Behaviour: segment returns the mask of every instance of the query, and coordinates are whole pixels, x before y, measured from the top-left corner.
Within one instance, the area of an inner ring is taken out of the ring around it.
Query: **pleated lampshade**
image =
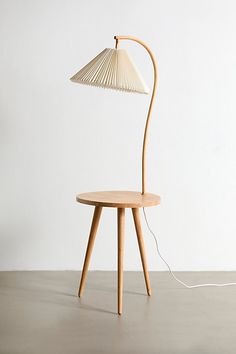
[[[139,72],[134,63],[128,54],[125,49],[116,49],[106,48],[71,78],[71,81],[82,84],[125,91],[129,92],[133,92],[147,94],[149,93],[149,89],[142,78]]]

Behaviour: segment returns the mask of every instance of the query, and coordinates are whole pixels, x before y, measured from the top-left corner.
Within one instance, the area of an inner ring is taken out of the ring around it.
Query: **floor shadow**
[[[80,307],[80,309],[84,310],[93,311],[101,313],[104,313],[116,315],[117,314],[118,316],[117,312],[106,310],[101,308],[86,304],[81,304],[80,299],[78,299]]]
[[[73,293],[73,294],[65,292],[57,291],[53,290],[52,292],[53,292],[59,295],[70,297],[77,298],[78,297],[77,293]]]
[[[104,292],[115,293],[117,292],[117,288],[103,287],[96,286],[92,285],[88,285],[85,287],[89,290],[102,291]],[[147,294],[145,293],[138,292],[127,290],[123,290],[123,294],[139,295],[143,296],[147,296]]]

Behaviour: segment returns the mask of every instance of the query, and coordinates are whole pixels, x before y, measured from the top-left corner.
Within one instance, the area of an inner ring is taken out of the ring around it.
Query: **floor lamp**
[[[117,208],[118,226],[118,314],[122,313],[123,273],[124,232],[125,212],[125,208],[131,208],[133,216],[142,263],[147,292],[150,297],[151,290],[143,239],[139,212],[139,208],[153,206],[160,204],[160,196],[146,192],[146,158],[147,140],[149,124],[157,87],[157,66],[155,58],[151,50],[143,41],[131,36],[115,36],[115,49],[106,48],[71,78],[71,81],[82,84],[136,93],[148,94],[149,90],[128,53],[123,49],[118,48],[119,44],[122,40],[130,40],[138,43],[146,49],[152,61],[154,78],[152,93],[146,121],[143,140],[142,157],[142,192],[126,191],[114,191],[90,192],[77,195],[76,200],[81,203],[95,206],[94,212],[82,273],[78,295],[81,297],[84,289],[88,268],[101,214],[103,207],[108,207]]]

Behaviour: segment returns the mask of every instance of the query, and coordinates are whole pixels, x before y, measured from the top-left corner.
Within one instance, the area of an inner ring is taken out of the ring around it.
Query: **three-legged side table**
[[[122,313],[123,278],[123,263],[124,241],[125,211],[126,207],[132,209],[133,216],[138,242],[141,258],[147,292],[150,297],[151,293],[151,289],[148,271],[141,225],[139,212],[139,208],[153,206],[160,204],[160,197],[156,195],[148,193],[142,194],[140,192],[122,191],[108,191],[104,192],[98,192],[84,193],[77,196],[76,200],[81,203],[95,206],[93,218],[83,267],[78,295],[81,297],[84,289],[88,268],[97,231],[102,210],[103,207],[110,207],[117,208],[118,226],[118,314]]]

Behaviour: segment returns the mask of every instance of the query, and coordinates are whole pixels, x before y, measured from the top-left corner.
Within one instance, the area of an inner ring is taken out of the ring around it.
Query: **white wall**
[[[0,0],[0,157],[1,165],[0,269],[81,269],[93,208],[75,202],[76,192],[112,189],[128,189],[139,190],[141,182],[140,169],[141,143],[149,97],[96,89],[73,84],[68,79],[100,51],[114,46],[113,35],[118,34],[131,34],[148,42],[157,56],[159,64],[159,83],[158,98],[152,119],[148,151],[148,190],[161,195],[162,205],[148,210],[149,221],[159,238],[161,250],[175,270],[236,270],[236,101],[236,23],[235,19],[236,3],[232,1],[174,1],[140,0],[120,2],[108,0],[62,1]],[[101,221],[90,269],[116,269],[116,213],[114,209],[106,209]],[[140,260],[130,211],[127,210],[125,269],[140,269]],[[151,86],[152,80],[152,67],[144,49],[132,43],[121,44],[128,49]],[[145,239],[150,269],[155,270],[166,269],[157,258],[153,242],[144,225]]]

